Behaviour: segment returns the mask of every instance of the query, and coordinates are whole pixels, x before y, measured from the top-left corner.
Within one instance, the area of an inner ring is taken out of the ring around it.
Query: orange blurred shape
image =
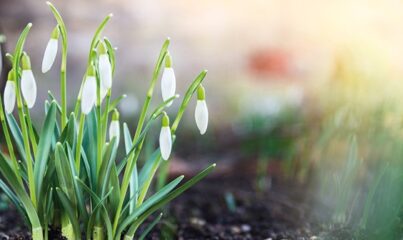
[[[283,50],[279,49],[263,49],[251,54],[249,58],[249,63],[248,70],[255,74],[259,75],[276,76],[287,76],[290,72],[290,66],[291,60],[289,54]]]

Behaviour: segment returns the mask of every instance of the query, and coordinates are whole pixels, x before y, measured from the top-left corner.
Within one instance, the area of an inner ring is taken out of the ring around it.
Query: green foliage
[[[156,120],[164,114],[164,108],[179,96],[174,96],[161,104],[153,111],[149,110],[154,88],[161,71],[162,64],[167,54],[170,40],[165,41],[160,52],[134,135],[130,133],[128,126],[124,123],[123,142],[114,137],[107,142],[106,138],[110,115],[126,95],[121,96],[114,100],[111,99],[111,89],[107,90],[105,101],[100,97],[101,86],[99,69],[97,64],[98,54],[95,50],[101,40],[105,43],[113,74],[115,69],[115,58],[114,49],[108,39],[101,39],[102,31],[112,15],[107,16],[96,31],[92,41],[87,64],[96,66],[97,93],[97,101],[88,116],[80,111],[82,87],[75,103],[74,112],[68,113],[66,107],[67,98],[66,77],[67,33],[62,17],[52,4],[48,3],[57,21],[62,43],[62,63],[60,72],[61,92],[61,105],[50,91],[45,102],[45,117],[41,130],[37,131],[30,118],[29,111],[20,92],[21,71],[20,60],[23,53],[24,43],[32,24],[28,24],[20,36],[13,55],[9,54],[17,83],[18,121],[0,107],[0,117],[10,156],[0,151],[0,170],[1,174],[0,187],[16,206],[31,227],[33,240],[47,239],[48,226],[61,224],[62,232],[68,239],[81,239],[83,232],[87,239],[121,239],[123,232],[126,240],[134,237],[139,226],[151,215],[209,174],[214,169],[215,163],[180,186],[184,176],[180,176],[163,186],[155,193],[150,192],[150,186],[156,172],[162,162],[160,150],[156,149],[142,167],[137,162],[145,139]],[[173,137],[185,110],[190,100],[206,76],[206,71],[202,71],[191,84],[186,93],[171,127]],[[143,239],[148,232],[161,220],[160,214],[139,237]],[[123,158],[118,157],[119,142],[125,146],[125,153]]]

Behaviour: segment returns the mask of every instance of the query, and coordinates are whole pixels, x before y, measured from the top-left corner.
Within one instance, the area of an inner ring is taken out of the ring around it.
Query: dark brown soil
[[[274,180],[270,189],[263,193],[256,193],[250,178],[242,177],[231,177],[221,176],[204,180],[170,204],[169,211],[165,214],[163,219],[149,235],[147,239],[166,239],[170,236],[174,239],[229,239],[233,240],[242,239],[296,239],[300,240],[309,239],[317,239],[319,229],[312,219],[312,212],[310,211],[312,204],[306,192],[306,187]],[[29,234],[15,211],[13,209],[0,213],[0,239],[29,239]],[[236,209],[232,212],[228,207],[225,200],[225,193],[231,193],[234,197],[236,204]],[[61,239],[59,232],[51,230],[49,239]]]
[[[273,182],[272,187],[265,193],[256,193],[250,179],[239,177],[208,178],[174,201],[169,208],[170,222],[162,221],[148,239],[164,239],[161,235],[162,230],[166,229],[166,225],[176,228],[176,234],[174,239],[226,239],[230,240],[245,239],[296,239],[300,240],[307,239],[315,239],[315,233],[311,224],[310,201],[306,194],[302,194],[303,186],[290,185],[284,182]],[[225,200],[225,193],[232,193],[236,203],[235,211],[229,210]]]

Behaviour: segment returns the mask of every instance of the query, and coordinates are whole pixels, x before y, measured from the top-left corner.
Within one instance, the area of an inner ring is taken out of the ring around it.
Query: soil
[[[287,239],[307,240],[322,239],[323,230],[315,220],[314,215],[311,210],[313,202],[307,193],[306,187],[293,183],[293,184],[275,179],[271,182],[271,186],[266,192],[256,193],[250,177],[238,176],[216,176],[202,181],[170,204],[162,220],[148,236],[147,239],[181,239],[185,240],[198,239],[226,239],[230,240],[251,239],[264,239],[268,240]],[[14,209],[10,209],[0,214],[0,239],[30,239],[29,234]],[[229,193],[232,195],[235,203],[235,209],[230,210],[224,197]],[[50,239],[62,239],[58,230],[50,229]],[[332,239],[349,239],[348,230],[341,238]]]
[[[303,186],[291,185],[285,182],[273,181],[269,191],[257,194],[249,178],[237,177],[223,177],[206,179],[177,199],[169,207],[169,213],[171,220],[167,225],[172,225],[172,219],[176,221],[176,235],[174,239],[223,239],[227,240],[256,239],[296,239],[300,240],[311,239],[317,239],[314,228],[313,219],[311,219],[310,200],[302,192]],[[162,221],[149,237],[148,239],[163,239],[165,221]],[[229,193],[233,195],[236,205],[235,210],[231,211],[227,205],[225,196]]]

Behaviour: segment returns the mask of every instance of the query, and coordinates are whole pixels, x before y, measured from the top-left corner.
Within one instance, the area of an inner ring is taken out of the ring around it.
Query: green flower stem
[[[25,148],[26,160],[28,178],[28,182],[31,199],[35,208],[37,207],[36,200],[36,196],[35,183],[33,171],[33,163],[31,154],[30,150],[30,146],[28,132],[26,123],[25,119],[25,115],[23,112],[23,105],[20,92],[20,87],[18,81],[17,82],[17,101],[19,118],[23,136],[24,148]]]
[[[111,89],[109,89],[105,98],[106,98],[105,102],[105,106],[102,118],[102,142],[106,142],[106,135],[108,124],[109,109],[110,105],[111,91]]]
[[[42,227],[35,227],[37,228],[33,228],[32,231],[32,239],[35,240],[42,240],[43,238],[43,232]]]
[[[16,160],[14,149],[11,140],[8,127],[5,119],[5,115],[3,107],[3,102],[1,96],[0,97],[0,117],[1,123],[5,137],[7,146],[9,153],[14,169],[15,174],[22,187],[23,185],[21,175],[19,172],[20,169],[18,163],[17,158]]]
[[[69,240],[73,240],[77,239],[75,237],[73,226],[71,222],[66,213],[63,213],[62,216],[62,220],[61,218],[62,224],[61,228],[62,234],[62,235],[68,239]]]
[[[81,102],[82,92],[83,84],[86,78],[86,74],[84,74],[83,79],[82,79],[78,95],[74,110],[75,117],[76,116],[78,116],[80,110]]]
[[[47,2],[50,8],[54,15],[55,19],[56,19],[59,26],[60,33],[62,41],[62,58],[61,67],[60,78],[61,84],[60,88],[61,92],[61,103],[62,107],[61,116],[61,128],[64,129],[67,119],[67,114],[66,83],[66,76],[67,54],[67,33],[65,24],[60,14],[56,8],[49,2]]]
[[[102,240],[104,239],[104,235],[103,228],[100,226],[95,226],[93,232],[93,240]]]
[[[175,119],[171,127],[171,131],[172,135],[174,135],[182,117],[188,105],[190,100],[193,95],[197,90],[206,76],[207,72],[208,71],[204,70],[196,78],[188,89],[186,93],[183,101],[178,111],[177,117]],[[157,188],[159,189],[165,185],[168,174],[170,162],[166,161],[167,162],[164,162],[160,170],[160,173],[158,177],[158,183]]]
[[[97,162],[96,169],[97,175],[98,175],[102,162],[102,137],[102,124],[103,126],[101,119],[101,95],[100,91],[101,85],[100,87],[101,81],[100,83],[100,79],[97,75],[97,100],[96,107],[97,127]]]
[[[172,123],[171,131],[173,139],[175,138],[175,133],[180,122],[193,94],[195,93],[207,74],[206,69],[199,74],[188,89],[183,100],[179,109],[176,117],[173,124]],[[140,192],[138,199],[137,206],[138,208],[142,204],[145,198],[152,181],[161,161],[160,154],[158,157],[159,159],[152,167],[151,173],[145,182],[143,187]],[[129,230],[128,235],[133,237],[137,229],[138,225],[132,225]],[[165,171],[168,171],[169,167],[169,163],[167,162],[165,167]],[[141,150],[141,147],[138,148]]]
[[[79,124],[79,130],[78,134],[76,150],[75,155],[75,165],[77,173],[78,177],[79,176],[80,170],[81,150],[83,138],[84,128],[85,118],[85,114],[81,114]]]
[[[26,118],[29,131],[29,135],[32,147],[34,157],[36,154],[37,148],[37,144],[35,134],[34,132],[32,123],[29,110],[26,104],[24,102],[24,112],[25,112],[27,117]]]
[[[33,24],[29,23],[25,28],[21,34],[16,45],[13,60],[14,78],[16,81],[17,100],[18,112],[23,136],[24,148],[26,155],[26,160],[28,179],[29,190],[31,199],[35,209],[37,205],[36,195],[34,174],[33,173],[33,163],[31,154],[30,150],[28,133],[24,115],[23,110],[23,103],[21,95],[20,84],[20,78],[19,80],[20,72],[20,60],[22,53],[23,47],[28,33]]]
[[[135,143],[138,139],[142,130],[143,126],[146,116],[148,108],[152,98],[154,88],[160,72],[161,66],[166,55],[167,51],[170,41],[169,37],[163,45],[153,73],[153,75],[146,97],[138,122],[135,134],[133,138],[133,143]],[[126,193],[128,189],[133,169],[136,162],[139,154],[140,154],[143,143],[142,142],[136,150],[134,154],[130,154],[127,165],[125,169],[124,175],[120,192],[120,198],[113,225],[113,234],[115,234],[125,198]]]

